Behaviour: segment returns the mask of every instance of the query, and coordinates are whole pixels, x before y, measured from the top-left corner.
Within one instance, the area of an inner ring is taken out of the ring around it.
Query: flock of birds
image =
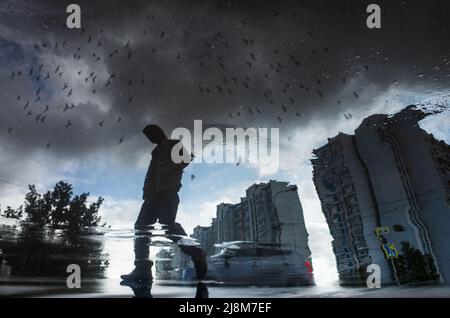
[[[212,84],[199,81],[191,88],[197,90],[200,97],[218,98],[227,96],[242,96],[246,91],[250,96],[264,100],[258,104],[266,106],[242,107],[228,112],[228,117],[234,119],[246,116],[264,116],[269,119],[272,115],[281,126],[285,118],[303,117],[300,93],[311,94],[329,104],[332,97],[326,95],[326,87],[334,80],[340,83],[343,91],[349,81],[345,76],[335,78],[322,69],[317,76],[310,78],[299,76],[304,65],[308,68],[309,60],[318,57],[324,67],[333,65],[327,62],[327,56],[330,51],[330,47],[316,47],[305,53],[296,55],[280,48],[269,49],[271,58],[259,51],[257,40],[248,35],[249,23],[241,19],[236,25],[243,36],[230,38],[224,31],[211,32],[211,36],[207,39],[194,44],[198,47],[198,60],[185,60],[188,64],[196,63],[200,69],[215,74],[216,82]],[[26,76],[36,89],[32,95],[21,94],[16,97],[17,101],[23,108],[25,117],[33,118],[36,123],[45,125],[51,112],[71,113],[77,107],[75,86],[69,80],[74,74],[69,74],[64,65],[46,65],[42,63],[36,66],[30,65],[25,69],[12,70],[9,78],[10,82]],[[46,42],[38,42],[33,45],[37,55],[55,52],[63,52],[76,62],[89,59],[89,63],[101,63],[107,59],[120,59],[121,64],[144,62],[134,58],[137,53],[131,41],[111,49],[106,48],[102,40],[103,29],[90,34],[84,28],[78,31],[68,30],[66,32],[79,32],[80,39],[74,41],[66,39],[52,43]],[[101,94],[108,94],[108,90],[117,90],[119,85],[124,89],[139,86],[145,87],[148,83],[143,75],[137,79],[129,79],[130,74],[121,74],[113,71],[105,77],[93,71],[84,71],[80,69],[75,74],[92,95],[98,94],[101,89]],[[380,50],[366,56],[355,55],[348,59],[351,65],[346,75],[352,76],[361,72],[369,72],[368,60],[376,58],[387,60]],[[57,90],[64,100],[62,105],[54,107],[43,93],[48,85],[53,90]],[[233,49],[242,51],[244,57],[238,66],[229,64],[228,52]],[[152,22],[157,18],[152,14],[147,14],[141,36],[148,34]],[[153,42],[166,40],[168,31],[163,30],[153,35]],[[277,90],[258,87],[260,81],[278,82],[276,86]],[[124,105],[133,105],[140,96],[126,94]],[[74,118],[66,118],[61,126],[68,130],[75,125]],[[185,59],[181,50],[172,57],[174,62]],[[314,41],[314,35],[310,30],[305,30],[306,41]],[[124,121],[120,115],[112,120],[107,123],[118,124]],[[158,53],[157,45],[150,49],[148,58]],[[342,116],[347,120],[352,120],[353,114],[346,111]],[[105,126],[106,122],[104,118],[97,123],[99,130]],[[350,98],[360,99],[360,93],[353,91]],[[182,29],[184,38],[192,35],[190,31]],[[14,125],[6,129],[9,135],[14,134]],[[125,139],[125,134],[118,138],[117,144],[122,144]],[[232,74],[231,69],[238,67],[239,73]],[[336,100],[332,102],[342,106],[343,101]],[[52,142],[48,141],[45,148],[51,148]],[[275,12],[274,19],[278,19],[281,15]],[[254,77],[262,71],[262,78]],[[301,77],[305,82],[300,82]],[[422,73],[417,77],[423,77]]]

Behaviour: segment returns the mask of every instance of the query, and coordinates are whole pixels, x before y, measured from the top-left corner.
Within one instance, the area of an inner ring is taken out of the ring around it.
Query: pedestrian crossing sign
[[[398,252],[396,248],[395,247],[394,243],[387,243],[382,245],[382,248],[385,254],[386,258],[391,259],[398,258]]]

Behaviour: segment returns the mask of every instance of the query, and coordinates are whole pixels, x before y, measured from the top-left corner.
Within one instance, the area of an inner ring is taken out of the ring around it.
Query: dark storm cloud
[[[146,144],[140,133],[143,126],[149,122],[158,123],[167,130],[180,126],[192,128],[194,119],[234,126],[260,126],[281,127],[282,134],[297,126],[314,124],[308,120],[317,113],[324,118],[334,118],[351,109],[368,107],[372,98],[382,94],[396,83],[409,88],[448,89],[449,59],[447,4],[443,1],[422,4],[400,1],[378,1],[382,8],[382,30],[368,30],[365,24],[367,2],[361,1],[217,1],[81,1],[83,31],[63,29],[66,17],[65,8],[69,1],[5,1],[0,10],[1,19],[0,44],[0,139],[5,147],[22,155],[30,154],[36,149],[47,148],[57,156],[66,157],[81,156],[97,151],[116,149],[119,143],[123,153],[140,155]]]

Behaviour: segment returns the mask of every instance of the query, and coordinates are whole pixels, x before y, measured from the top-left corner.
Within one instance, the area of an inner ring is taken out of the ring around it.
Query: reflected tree
[[[400,284],[419,282],[437,281],[439,278],[434,262],[431,256],[427,254],[424,254],[419,250],[415,248],[408,242],[402,240],[401,245],[401,250],[402,252],[397,259],[394,259],[394,265],[396,269],[397,278]]]
[[[18,207],[20,208],[14,209],[13,209],[9,206],[7,206],[7,207],[3,213],[1,215],[6,218],[11,219],[21,219],[23,214],[23,207],[22,205]]]
[[[19,220],[19,225],[14,239],[2,240],[0,244],[5,253],[8,264],[12,266],[10,274],[18,276],[65,276],[66,265],[73,263],[78,264],[83,270],[84,277],[102,277],[104,271],[108,264],[107,256],[103,252],[103,242],[101,228],[106,224],[100,225],[101,219],[98,212],[104,200],[101,197],[89,204],[89,193],[74,195],[72,185],[60,180],[53,189],[42,194],[37,191],[35,185],[30,185],[28,193],[26,193],[24,205],[15,210],[8,206],[2,216]]]

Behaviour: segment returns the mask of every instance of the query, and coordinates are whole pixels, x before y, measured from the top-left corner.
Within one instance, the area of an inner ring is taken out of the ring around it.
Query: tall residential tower
[[[434,280],[450,281],[450,248],[446,245],[450,238],[450,147],[442,141],[438,141],[419,127],[418,122],[427,115],[414,107],[410,106],[393,116],[375,115],[366,118],[356,130],[354,135],[339,134],[322,147],[313,151],[316,158],[312,160],[314,171],[314,181],[330,231],[333,237],[333,247],[341,280],[345,283],[362,283],[367,275],[366,268],[370,264],[378,264],[381,268],[382,282],[386,283]]]

